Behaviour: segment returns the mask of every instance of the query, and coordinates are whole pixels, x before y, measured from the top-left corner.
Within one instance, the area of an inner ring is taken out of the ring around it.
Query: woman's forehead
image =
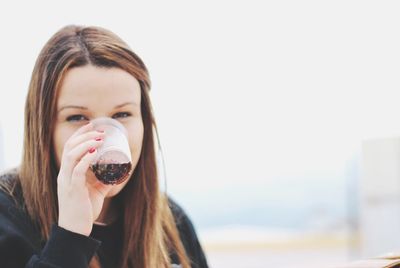
[[[130,102],[140,104],[140,85],[136,78],[122,69],[116,68],[108,68],[96,67],[88,64],[87,66],[72,68],[66,74],[62,82],[58,96],[58,106],[73,105],[81,105],[81,106],[98,103],[98,104],[107,103],[118,105],[119,103]]]

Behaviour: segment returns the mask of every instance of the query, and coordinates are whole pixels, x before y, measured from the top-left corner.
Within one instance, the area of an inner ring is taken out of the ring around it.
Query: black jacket
[[[5,268],[31,267],[40,268],[79,268],[88,267],[88,264],[94,254],[97,253],[103,268],[113,268],[120,255],[121,250],[121,246],[122,230],[119,221],[109,226],[100,226],[94,225],[92,233],[89,237],[66,230],[54,223],[48,241],[42,241],[38,230],[30,219],[27,213],[23,208],[21,196],[16,195],[17,198],[13,198],[4,191],[0,190],[0,267]],[[190,220],[183,210],[174,202],[171,199],[169,204],[177,225],[181,239],[185,248],[186,252],[192,263],[192,268],[204,268],[208,267],[206,259],[192,224]],[[172,267],[178,267],[178,259],[175,253],[171,253]],[[15,179],[15,174],[9,173],[0,177],[0,179]]]

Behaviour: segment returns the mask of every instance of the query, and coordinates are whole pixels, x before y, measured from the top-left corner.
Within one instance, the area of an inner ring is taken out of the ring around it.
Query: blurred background
[[[182,205],[193,221],[205,250],[211,267],[332,267],[357,259],[377,256],[400,248],[400,121],[399,89],[400,83],[400,3],[396,1],[209,1],[71,1],[60,2],[54,1],[4,1],[0,3],[0,171],[18,165],[21,158],[24,104],[31,73],[38,53],[51,35],[67,24],[97,25],[110,29],[126,41],[148,66],[152,80],[152,96],[164,154],[167,179],[166,191]]]

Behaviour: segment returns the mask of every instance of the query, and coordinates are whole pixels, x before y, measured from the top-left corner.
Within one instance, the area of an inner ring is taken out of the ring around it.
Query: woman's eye
[[[115,114],[111,117],[114,118],[123,118],[131,116],[131,113],[127,112],[120,112]]]
[[[73,121],[71,122],[76,121],[87,120],[87,118],[85,116],[81,115],[74,115],[67,117],[67,119],[65,120],[69,121]]]

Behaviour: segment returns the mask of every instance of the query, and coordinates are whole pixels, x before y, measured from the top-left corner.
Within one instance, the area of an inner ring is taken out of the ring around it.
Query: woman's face
[[[67,71],[62,83],[58,97],[57,104],[57,118],[55,124],[55,130],[53,136],[57,164],[60,168],[64,145],[71,135],[78,129],[93,119],[100,117],[109,117],[118,120],[126,129],[128,133],[128,140],[131,152],[132,162],[133,169],[135,168],[139,159],[142,147],[143,133],[143,123],[141,113],[141,92],[139,83],[136,78],[123,70],[118,68],[102,68],[91,65],[73,68]],[[119,193],[129,180],[127,180],[121,184],[115,185],[106,197],[112,197]],[[94,179],[93,171],[89,170],[86,174]]]

